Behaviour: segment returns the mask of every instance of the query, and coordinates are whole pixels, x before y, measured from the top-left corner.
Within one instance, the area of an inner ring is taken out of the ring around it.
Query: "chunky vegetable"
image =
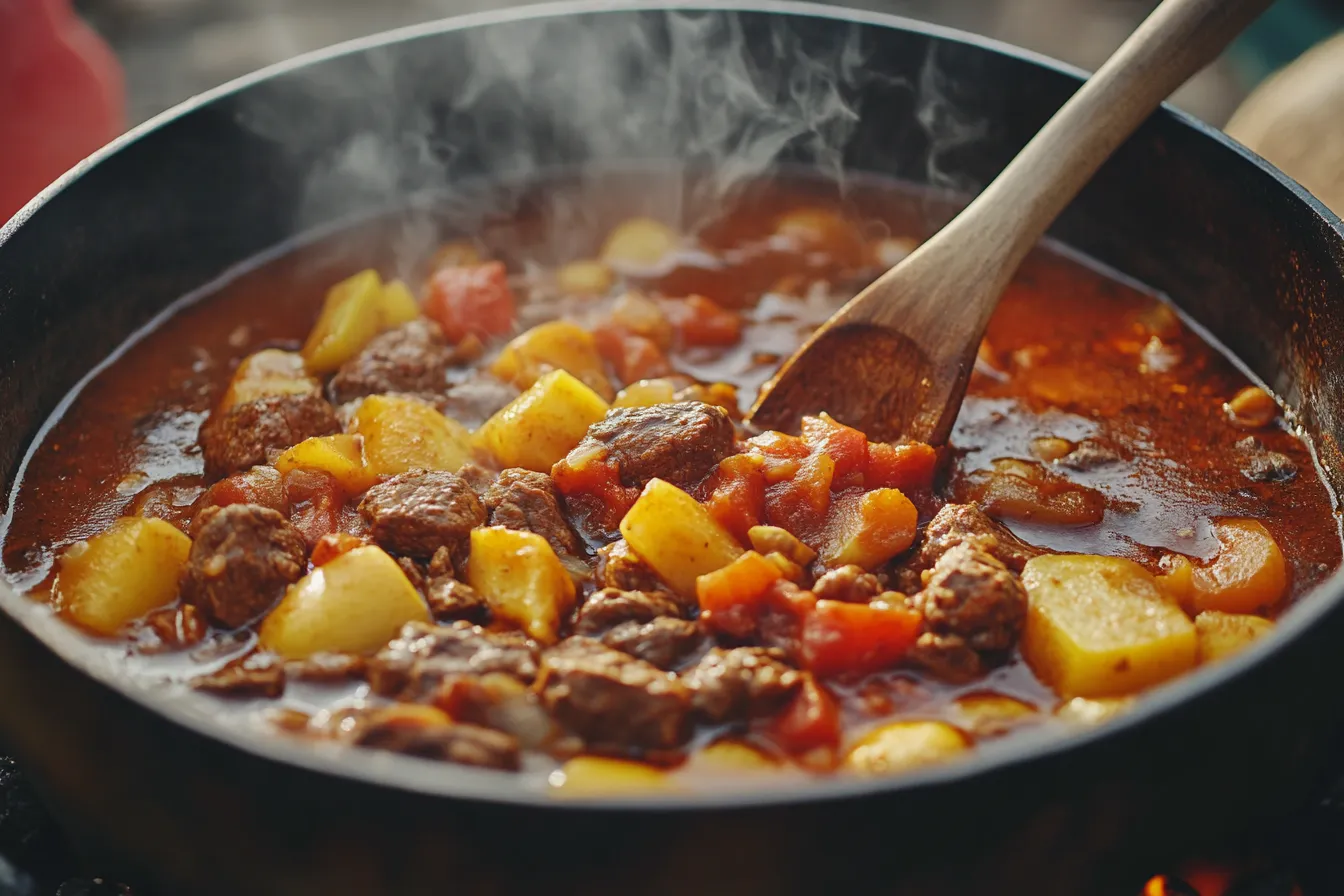
[[[1028,561],[1021,577],[1029,596],[1029,612],[1021,644],[1022,654],[1036,674],[1063,696],[1103,697],[1133,693],[1168,679],[1194,666],[1197,658],[1196,628],[1179,608],[1167,600],[1147,571],[1132,561],[1110,557],[1075,555],[1038,556]]]
[[[583,439],[588,427],[602,419],[608,410],[606,402],[590,388],[564,370],[556,370],[542,376],[525,392],[486,421],[475,435],[474,444],[491,455],[502,466],[523,468],[546,473]]]
[[[540,643],[556,642],[561,618],[573,606],[576,590],[573,581],[545,538],[537,534],[494,526],[471,531],[471,550],[467,568],[467,583],[484,597],[495,614],[512,622]]]
[[[597,756],[577,756],[567,761],[551,780],[555,796],[568,798],[603,797],[671,790],[675,787],[666,772],[643,763]]]
[[[277,349],[267,349],[249,356],[242,361],[234,374],[226,391],[219,404],[220,409],[226,409],[267,396],[293,394],[318,394],[321,386],[316,379],[308,375],[302,355]]]
[[[675,591],[686,596],[696,595],[698,577],[723,568],[744,552],[733,538],[711,518],[705,508],[682,490],[660,479],[653,479],[645,487],[640,496],[620,523],[620,531],[632,550],[654,570]]]
[[[1199,658],[1202,663],[1217,661],[1232,655],[1247,647],[1256,639],[1273,630],[1274,623],[1258,616],[1226,613],[1210,610],[1199,613],[1194,620],[1198,641]]]
[[[857,742],[844,757],[843,769],[862,775],[887,775],[950,760],[965,752],[969,746],[966,736],[946,723],[929,721],[911,721],[887,724],[874,730]]]
[[[1286,593],[1288,578],[1286,563],[1278,544],[1261,522],[1247,519],[1225,519],[1214,523],[1213,530],[1220,543],[1220,551],[1216,558],[1207,566],[1195,566],[1191,578],[1191,605],[1194,611],[1216,610],[1228,613],[1248,613],[1275,607]]]
[[[295,469],[319,470],[330,474],[347,494],[359,494],[378,482],[378,476],[365,463],[362,437],[355,435],[340,434],[336,435],[310,438],[287,450],[274,461],[275,469],[283,474]]]
[[[175,599],[178,593],[178,581],[191,548],[191,540],[171,524],[159,519],[136,517],[119,519],[106,531],[87,540],[71,544],[61,556],[53,592],[56,603],[68,617],[82,627],[98,635],[112,636],[132,621]]]
[[[1011,459],[996,461],[991,471],[978,471],[967,478],[966,497],[978,502],[990,516],[1063,526],[1083,526],[1096,524],[1102,520],[1105,510],[1105,499],[1099,492],[1048,474],[1037,464]]]
[[[557,369],[567,371],[605,399],[613,397],[614,391],[604,372],[603,360],[597,349],[595,339],[589,331],[567,321],[551,321],[537,326],[514,338],[503,350],[490,369],[496,376],[523,389],[530,387],[546,372]]]
[[[676,390],[672,382],[667,379],[646,379],[632,383],[620,391],[612,403],[612,407],[644,407],[673,402]]]
[[[914,644],[919,634],[921,619],[920,614],[901,605],[878,603],[864,604],[819,599],[802,624],[802,653],[804,665],[820,676],[855,675],[878,671],[895,665]]]
[[[746,551],[721,568],[700,575],[695,581],[695,589],[703,624],[709,628],[745,637],[754,630],[760,605],[773,585],[783,577],[781,568],[756,551]]]
[[[418,311],[404,284],[395,281],[385,287],[376,271],[370,269],[361,272],[336,285],[329,290],[318,320],[301,351],[307,370],[313,374],[331,373],[356,354],[379,332],[409,321],[418,316]]]
[[[604,262],[593,260],[578,260],[563,265],[556,271],[556,284],[562,292],[577,296],[602,296],[610,291],[615,281],[614,272]]]
[[[350,426],[351,432],[363,437],[363,455],[367,472],[373,476],[389,476],[415,469],[455,471],[471,457],[471,435],[460,423],[443,415],[426,403],[412,398],[392,395],[375,395],[364,399],[357,408]]]
[[[365,546],[350,550],[325,563],[294,584],[261,624],[258,645],[288,659],[303,659],[318,653],[369,654],[386,644],[408,621],[429,621],[428,607],[395,561],[378,546]]]
[[[896,489],[883,488],[869,491],[837,506],[838,511],[822,559],[827,566],[835,567],[853,564],[868,569],[874,569],[910,547],[914,543],[918,513],[912,502]]]
[[[676,251],[680,242],[679,235],[665,224],[650,218],[637,217],[626,220],[610,233],[601,252],[601,260],[616,270],[638,273],[658,268]]]
[[[508,283],[507,271],[501,262],[441,267],[432,274],[427,285],[427,294],[423,307],[424,314],[436,322],[450,341],[457,342],[470,335],[483,340],[506,334],[513,329],[515,317],[515,300]]]

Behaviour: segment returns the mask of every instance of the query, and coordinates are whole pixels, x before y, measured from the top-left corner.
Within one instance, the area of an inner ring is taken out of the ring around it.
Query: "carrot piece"
[[[727,457],[720,463],[716,475],[711,479],[712,487],[706,506],[711,516],[743,544],[749,543],[749,529],[761,524],[765,509],[765,480],[762,470],[763,464],[760,457],[740,454]]]
[[[696,592],[701,611],[700,619],[706,626],[737,637],[746,637],[754,631],[761,607],[775,582],[782,578],[782,573],[776,565],[754,551],[747,551],[724,568],[697,577]]]
[[[803,623],[802,648],[804,665],[818,675],[824,677],[846,674],[866,674],[888,668],[900,660],[914,643],[920,631],[921,615],[905,607],[861,604],[819,599]]]
[[[507,271],[502,263],[496,261],[482,264],[444,267],[433,273],[428,281],[428,293],[423,309],[425,315],[436,321],[449,341],[456,342],[471,334],[481,339],[507,334],[513,328],[515,317],[515,300],[507,281]]]

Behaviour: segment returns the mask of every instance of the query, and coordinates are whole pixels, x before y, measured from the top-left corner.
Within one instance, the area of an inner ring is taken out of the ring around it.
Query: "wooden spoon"
[[[1026,254],[1101,165],[1169,94],[1216,57],[1273,0],[1165,0],[1046,124],[998,177],[947,226],[831,316],[765,386],[747,419],[759,427],[795,432],[801,416],[825,411],[876,440],[914,439],[939,446],[946,441],[963,399],[979,344],[998,299]]]

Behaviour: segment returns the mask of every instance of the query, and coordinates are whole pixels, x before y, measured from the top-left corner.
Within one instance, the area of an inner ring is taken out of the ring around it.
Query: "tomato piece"
[[[775,431],[767,431],[751,438],[746,443],[745,452],[764,458],[763,472],[767,483],[772,485],[789,479],[796,475],[802,461],[809,456],[810,450],[805,442],[800,438]]]
[[[604,454],[588,457],[577,457],[578,451],[571,454],[554,465],[551,472],[554,484],[565,498],[569,510],[585,532],[595,535],[615,533],[621,520],[639,496],[640,489],[621,485],[619,478],[619,470]]]
[[[761,457],[740,454],[724,458],[711,482],[712,487],[705,503],[711,516],[743,544],[749,543],[748,531],[752,527],[760,524],[764,516],[766,485]]]
[[[837,700],[811,676],[807,676],[803,686],[790,704],[766,726],[766,734],[784,750],[793,754],[801,754],[817,749],[835,749],[839,745],[841,733],[841,718]]]
[[[229,475],[210,486],[203,495],[197,505],[198,509],[213,506],[224,506],[240,503],[255,504],[275,510],[283,514],[288,512],[288,504],[281,475],[270,466],[260,466]]]
[[[690,295],[683,299],[666,302],[667,318],[671,323],[680,343],[684,346],[729,346],[737,344],[741,340],[743,323],[740,315],[721,306],[709,298],[699,295]]]
[[[469,335],[484,339],[509,333],[513,328],[515,317],[515,300],[507,281],[507,271],[501,262],[495,261],[482,264],[443,267],[433,273],[428,281],[428,294],[423,307],[425,315],[436,321],[449,341],[457,342]]]
[[[793,477],[769,486],[766,491],[765,510],[768,523],[783,528],[806,542],[814,541],[823,528],[831,500],[831,483],[834,471],[834,462],[828,455],[820,454],[809,457],[800,463]]]
[[[868,440],[862,432],[838,422],[825,413],[815,417],[804,417],[801,423],[802,439],[814,453],[824,453],[834,461],[834,472],[830,488],[837,490],[863,484],[868,463]]]
[[[663,351],[653,339],[629,331],[615,324],[600,325],[593,332],[599,353],[614,369],[619,379],[628,384],[644,380],[670,376],[675,372]]]
[[[930,445],[917,442],[899,444],[869,443],[864,485],[866,489],[885,488],[894,488],[907,492],[931,489],[938,454]]]
[[[803,623],[802,652],[804,665],[819,676],[828,677],[845,674],[867,674],[890,667],[900,660],[915,642],[921,626],[921,614],[902,606],[871,605],[819,599]]]
[[[346,498],[335,477],[323,471],[295,467],[284,475],[285,490],[290,509],[290,521],[304,536],[311,551],[323,536],[338,531],[342,507]]]
[[[317,540],[312,551],[310,560],[313,566],[321,566],[341,555],[369,543],[366,539],[345,532],[337,531],[322,535]]]
[[[700,620],[710,628],[740,638],[746,638],[754,632],[760,611],[774,584],[783,577],[778,567],[755,551],[748,551],[724,568],[697,577],[696,592],[701,611]]]

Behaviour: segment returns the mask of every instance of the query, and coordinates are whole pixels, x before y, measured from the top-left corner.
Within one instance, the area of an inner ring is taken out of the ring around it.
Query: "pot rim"
[[[870,798],[933,788],[1016,767],[1059,759],[1160,720],[1254,672],[1255,667],[1293,646],[1298,637],[1344,603],[1344,568],[1340,568],[1291,608],[1269,636],[1217,665],[1197,669],[1145,693],[1133,708],[1101,725],[1069,732],[1030,730],[982,746],[966,758],[881,779],[826,776],[807,783],[790,782],[786,787],[559,800],[543,789],[525,789],[513,773],[456,766],[404,756],[329,744],[300,742],[277,736],[257,737],[250,727],[221,722],[192,702],[171,698],[163,688],[147,689],[90,662],[87,652],[31,623],[35,616],[18,610],[33,603],[0,578],[0,610],[69,665],[154,715],[254,758],[326,776],[420,796],[517,805],[556,811],[654,811],[753,810],[779,805]],[[148,135],[213,102],[267,80],[332,59],[435,35],[526,20],[610,13],[688,10],[760,13],[824,19],[901,30],[1009,56],[1081,80],[1087,76],[1084,70],[999,40],[891,14],[788,0],[672,0],[654,5],[632,0],[563,0],[458,16],[395,29],[317,49],[260,69],[195,96],[139,124],[75,165],[0,226],[0,250],[26,221],[96,165]],[[1285,189],[1344,244],[1344,222],[1291,178],[1213,126],[1166,104],[1156,114],[1190,129],[1235,154]],[[0,534],[6,529],[27,459],[45,431],[45,424],[29,445],[14,484],[6,514],[0,518]],[[72,390],[72,395],[106,364],[104,360]],[[180,299],[167,306],[167,315],[180,305]],[[47,616],[52,625],[67,625]]]

